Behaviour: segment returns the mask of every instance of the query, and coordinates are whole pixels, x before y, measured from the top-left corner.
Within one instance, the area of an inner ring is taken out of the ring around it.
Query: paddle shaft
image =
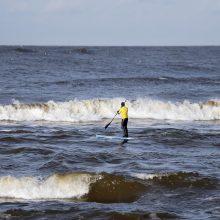
[[[108,123],[105,127],[106,130],[108,127],[112,122],[115,118],[118,113],[116,112],[115,116],[114,116],[110,122],[111,123]]]

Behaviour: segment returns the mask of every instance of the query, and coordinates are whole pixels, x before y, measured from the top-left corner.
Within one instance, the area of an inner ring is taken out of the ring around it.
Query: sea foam
[[[39,199],[61,199],[80,198],[88,193],[90,184],[101,178],[101,175],[92,174],[86,173],[72,173],[68,174],[55,174],[46,178],[32,177],[33,176],[26,177],[22,177],[18,178],[13,176],[4,176],[0,177],[0,198],[26,199],[30,200]]]
[[[42,121],[71,122],[99,121],[105,118],[112,118],[120,106],[121,101],[125,100],[122,98],[116,98],[112,99],[101,99],[79,100],[73,100],[65,102],[60,102],[50,101],[46,103],[18,104],[4,105],[0,105],[0,120],[27,121]],[[174,120],[220,120],[220,100],[211,100],[204,102],[192,103],[186,100],[181,102],[162,101],[144,98],[125,102],[129,109],[129,118],[144,119]]]

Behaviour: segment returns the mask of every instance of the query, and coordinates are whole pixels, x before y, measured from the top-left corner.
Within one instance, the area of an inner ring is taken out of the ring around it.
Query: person
[[[122,118],[121,125],[122,130],[123,128],[124,136],[122,137],[128,137],[128,131],[127,127],[128,121],[128,109],[125,105],[125,102],[123,102],[121,103],[121,107],[117,112],[119,115],[120,113]]]

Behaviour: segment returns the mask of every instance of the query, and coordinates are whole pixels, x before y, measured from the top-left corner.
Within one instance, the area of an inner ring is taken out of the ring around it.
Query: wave
[[[46,199],[79,198],[85,194],[89,192],[89,184],[99,178],[99,175],[93,175],[85,173],[75,173],[71,174],[55,174],[45,179],[43,178],[35,177],[29,176],[31,177],[25,177],[17,178],[13,176],[4,176],[0,177],[0,197],[3,198],[29,199]]]
[[[3,201],[8,199],[17,200],[75,200],[102,203],[128,203],[136,201],[144,192],[158,188],[165,188],[174,190],[180,188],[195,188],[205,190],[215,189],[219,187],[219,180],[214,178],[203,176],[197,173],[189,172],[182,172],[162,174],[155,174],[151,175],[145,174],[134,174],[133,177],[127,177],[106,173],[73,172],[71,173],[57,173],[47,177],[23,176],[25,177],[5,176],[0,176],[0,200]]]
[[[0,120],[23,121],[51,121],[62,122],[60,121],[70,122],[99,121],[106,118],[112,118],[117,110],[119,109],[121,101],[125,98],[115,98],[113,99],[101,99],[79,100],[74,100],[66,102],[58,102],[50,101],[46,103],[20,104],[19,103],[8,105],[0,105]],[[220,120],[220,100],[209,100],[205,102],[193,103],[188,101],[178,102],[168,102],[143,98],[138,99],[125,102],[129,109],[129,118],[144,119],[173,120]]]
[[[152,84],[156,84],[157,86],[159,82],[160,85],[170,84],[175,85],[173,84],[178,84],[178,87],[181,83],[185,84],[189,84],[193,85],[196,83],[198,83],[202,85],[211,85],[211,86],[215,85],[220,84],[220,78],[218,77],[207,78],[205,77],[177,77],[179,78],[173,77],[162,76],[154,77],[146,77],[140,76],[132,77],[134,76],[128,77],[120,77],[114,76],[116,77],[103,77],[96,79],[98,78],[91,78],[83,79],[83,78],[68,80],[59,80],[52,82],[38,82],[36,83],[42,86],[47,85],[52,83],[63,86],[70,85],[75,87],[86,86],[92,87],[96,87],[96,85],[100,83],[103,87],[108,86],[112,83],[119,86],[120,88],[121,84],[123,84],[127,86],[130,86],[131,81],[138,86],[139,85]]]
[[[172,189],[185,187],[188,188],[192,188],[211,189],[215,188],[220,185],[219,184],[218,180],[210,177],[205,177],[195,172],[177,172],[177,173],[157,174],[135,174],[134,176],[138,178],[143,180],[147,180],[154,185],[159,185],[163,187],[172,188]]]
[[[144,185],[137,182],[128,180],[124,177],[105,173],[100,173],[100,174],[81,172],[83,173],[77,173],[55,174],[50,176],[46,178],[42,178],[30,176],[28,177],[22,177],[18,178],[13,176],[4,176],[0,177],[0,198],[16,199],[37,200],[71,199],[81,199],[92,202],[108,203],[125,202],[132,202],[136,200],[141,192],[145,189]]]
[[[129,202],[133,202],[138,199],[141,193],[142,192],[146,190],[146,186],[136,181],[134,181],[126,180],[126,178],[121,176],[117,176],[110,174],[105,174],[102,178],[95,182],[91,184],[91,186],[90,190],[88,194],[88,201],[95,202],[104,203]]]
[[[34,53],[35,51],[29,48],[25,47],[17,47],[19,48],[15,48],[14,51],[21,53]]]

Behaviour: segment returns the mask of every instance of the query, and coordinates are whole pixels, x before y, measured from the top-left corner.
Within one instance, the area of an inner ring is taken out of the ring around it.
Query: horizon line
[[[219,47],[220,45],[220,44],[200,44],[196,45],[192,44],[188,44],[184,45],[180,44],[176,44],[170,45],[172,44],[166,45],[131,45],[133,44],[129,45],[107,45],[109,44],[103,45],[99,44],[101,45],[96,44],[92,45],[87,44],[83,45],[81,44],[77,44],[73,45],[73,44],[68,45],[64,44],[0,44],[0,47],[7,46],[27,47]]]

